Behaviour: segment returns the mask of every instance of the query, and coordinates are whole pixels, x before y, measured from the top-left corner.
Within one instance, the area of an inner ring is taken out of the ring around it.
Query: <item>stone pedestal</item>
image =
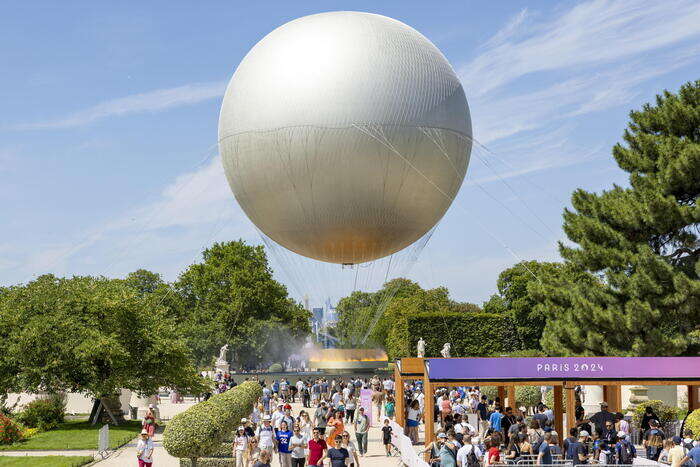
[[[649,388],[645,386],[633,386],[629,388],[631,395],[629,400],[630,404],[627,408],[627,412],[630,414],[633,413],[635,408],[641,404],[649,400],[648,392]]]
[[[583,408],[584,408],[587,415],[591,415],[600,411],[600,403],[604,401],[604,395],[602,386],[592,385],[584,385],[585,397],[585,402],[582,403]]]
[[[230,370],[230,366],[228,362],[224,361],[217,360],[215,364],[215,369],[224,373],[228,373]]]

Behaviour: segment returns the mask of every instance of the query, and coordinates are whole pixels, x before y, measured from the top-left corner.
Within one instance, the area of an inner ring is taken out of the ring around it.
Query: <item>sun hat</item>
[[[243,426],[239,426],[237,429],[238,431],[243,430],[244,430],[244,427]]]
[[[263,415],[263,421],[271,421],[271,417],[269,415],[265,415],[264,417]]]
[[[147,430],[145,429],[143,429],[140,434],[142,435],[146,434],[147,435],[149,434]]]
[[[241,421],[241,423],[247,423],[247,418],[242,418]]]
[[[149,404],[149,409],[154,409],[155,407],[155,405],[153,404]]]

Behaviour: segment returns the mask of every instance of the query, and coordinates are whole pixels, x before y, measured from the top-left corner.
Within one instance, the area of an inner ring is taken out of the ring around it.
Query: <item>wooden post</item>
[[[622,386],[618,384],[619,385],[616,385],[612,386],[611,390],[614,396],[613,395],[614,403],[614,412],[622,412]]]
[[[696,385],[687,385],[688,395],[688,411],[692,411],[700,408],[700,398],[698,392],[700,386]]]
[[[520,412],[519,411],[517,406],[515,386],[513,385],[507,387],[507,391],[508,403],[503,405],[505,406],[509,406],[513,408],[515,414],[516,413]]]
[[[504,386],[498,386],[497,388],[498,392],[498,396],[500,400],[502,411],[505,407],[506,389]]]
[[[395,384],[395,417],[396,423],[405,428],[405,410],[404,381],[401,374],[399,367],[399,362],[397,361],[394,368]]]
[[[425,429],[424,442],[425,449],[435,440],[435,428],[434,424],[435,408],[435,399],[434,388],[428,378],[427,371],[424,380],[424,390],[425,394],[424,403],[425,410],[424,415],[424,425]],[[425,455],[427,462],[430,458],[429,450]]]
[[[554,413],[554,427],[558,434],[559,438],[562,442],[567,436],[563,429],[563,386],[559,385],[553,385],[553,403],[554,407],[550,408]]]
[[[566,425],[566,433],[560,434],[560,441],[564,442],[563,441],[568,435],[570,429],[576,426],[575,409],[576,409],[575,400],[575,385],[570,382],[564,382],[564,389],[566,393],[566,418],[567,422]]]

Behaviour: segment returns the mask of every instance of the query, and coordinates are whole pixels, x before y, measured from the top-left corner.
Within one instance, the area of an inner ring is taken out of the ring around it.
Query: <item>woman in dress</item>
[[[454,432],[452,432],[450,436],[449,431],[444,443],[441,445],[439,454],[440,462],[440,467],[457,467],[456,459],[458,448],[454,436]]]
[[[340,436],[345,429],[342,416],[342,412],[335,411],[333,418],[328,421],[327,428],[330,432],[328,436],[326,441],[329,446],[333,446],[334,441],[337,436]]]
[[[298,421],[302,435],[303,433],[308,439],[312,439],[313,424],[308,413],[304,409],[299,413]]]

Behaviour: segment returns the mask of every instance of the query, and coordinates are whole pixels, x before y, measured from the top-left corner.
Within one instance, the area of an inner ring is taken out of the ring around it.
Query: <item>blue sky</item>
[[[270,30],[299,16],[333,10],[367,11],[394,17],[421,31],[443,51],[461,78],[470,104],[475,137],[489,149],[475,149],[463,189],[409,274],[425,286],[447,285],[456,299],[480,302],[494,292],[498,273],[518,259],[557,260],[556,241],[562,238],[561,214],[575,188],[598,191],[627,180],[611,159],[610,147],[621,138],[629,110],[640,107],[662,89],[676,90],[682,83],[700,78],[700,3],[694,0],[670,0],[663,2],[593,0],[574,2],[511,1],[431,2],[326,1],[322,2],[50,2],[3,2],[0,13],[0,220],[0,285],[26,281],[43,272],[121,276],[141,266],[159,272],[170,281],[211,242],[241,238],[260,244],[259,236],[237,206],[224,178],[216,147],[218,113],[224,86],[247,51]],[[295,270],[273,258],[277,276],[300,295],[308,284],[338,293],[355,285],[346,278],[338,289],[324,273]],[[362,285],[372,287],[370,277]]]

